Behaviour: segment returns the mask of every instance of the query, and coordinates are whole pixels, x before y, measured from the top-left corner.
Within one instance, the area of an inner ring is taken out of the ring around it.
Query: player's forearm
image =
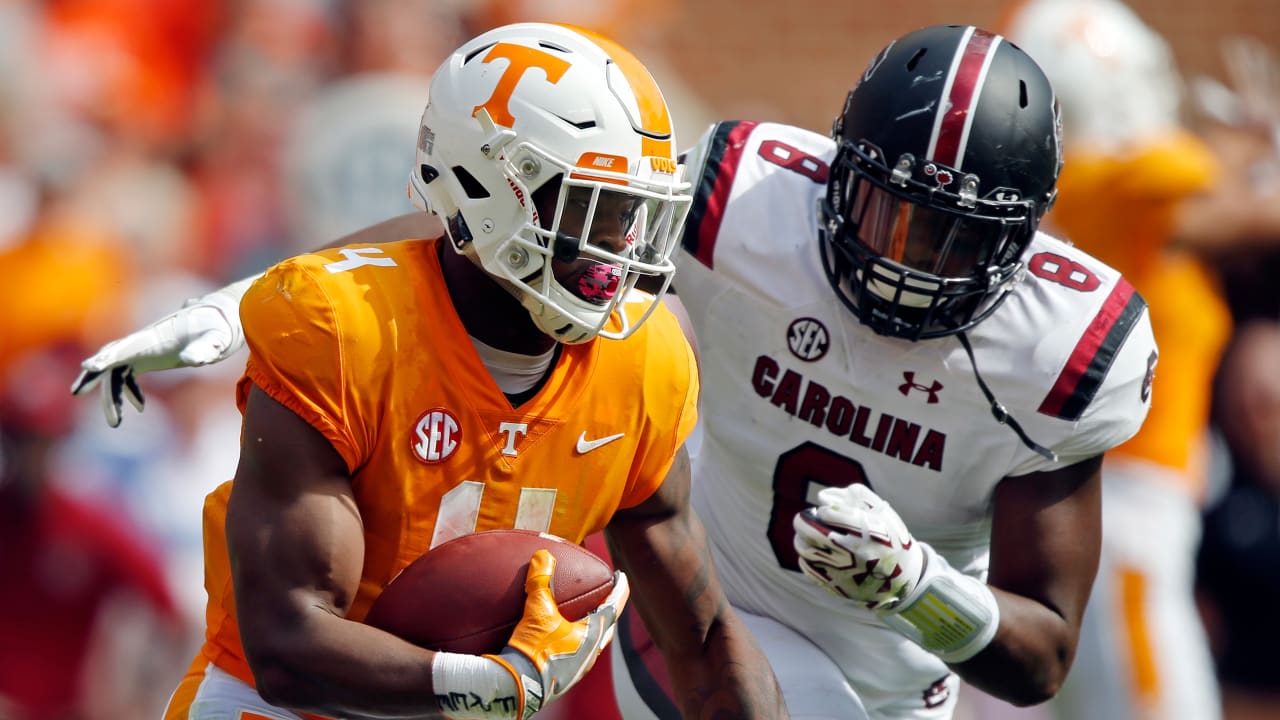
[[[701,525],[685,516],[662,522],[663,531],[614,522],[607,535],[615,563],[642,581],[633,582],[632,603],[663,655],[681,713],[686,718],[787,718],[777,683],[769,663],[724,596],[716,577]],[[640,542],[639,535],[657,542]],[[679,588],[679,592],[667,592],[665,588]]]
[[[993,588],[1000,606],[1001,622],[993,640],[982,652],[965,662],[952,666],[963,679],[991,695],[1017,706],[1026,706],[1045,702],[1057,694],[1065,679],[1075,653],[1078,634],[1063,617],[1038,602]]]
[[[666,657],[672,682],[684,718],[704,718],[781,719],[789,717],[782,700],[781,692],[769,663],[747,629],[729,607],[725,606],[725,616],[713,626],[699,655],[686,657]]]
[[[552,686],[546,677],[540,686],[521,684],[509,666],[508,649],[498,656],[427,651],[365,624],[347,621],[315,605],[293,620],[278,616],[272,629],[245,643],[260,695],[269,702],[289,709],[357,720],[435,720],[520,720],[538,709],[527,702],[532,696],[542,705],[542,688]]]
[[[413,645],[373,627],[339,618],[323,610],[313,608],[305,619],[279,622],[276,627],[294,625],[293,631],[277,629],[265,634],[242,626],[246,652],[261,696],[270,702],[290,709],[338,717],[365,718],[422,718],[441,717],[432,678],[432,663],[435,653]]]
[[[665,523],[669,532],[655,534],[672,544],[657,543],[659,557],[669,552],[674,559],[659,563],[651,557],[637,557],[634,552],[621,562],[631,572],[648,572],[647,583],[636,583],[631,600],[662,653],[682,715],[686,718],[732,718],[769,720],[788,717],[773,670],[750,633],[726,599],[717,579],[701,524],[685,517]],[[654,588],[681,587],[680,593],[654,592]],[[672,573],[662,582],[657,579],[655,572]]]

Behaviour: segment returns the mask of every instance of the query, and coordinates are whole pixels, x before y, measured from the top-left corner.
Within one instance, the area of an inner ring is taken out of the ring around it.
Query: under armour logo
[[[925,385],[915,382],[915,375],[914,371],[904,371],[903,375],[905,382],[898,387],[899,391],[905,396],[909,395],[912,389],[920,390],[928,394],[927,404],[936,404],[938,401],[938,391],[942,389],[944,385],[935,379],[931,385]]]

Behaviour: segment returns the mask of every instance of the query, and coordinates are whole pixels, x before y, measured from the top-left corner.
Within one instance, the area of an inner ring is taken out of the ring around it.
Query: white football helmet
[[[619,307],[641,276],[656,276],[659,298],[669,286],[674,267],[670,259],[692,199],[675,154],[675,141],[668,107],[651,75],[629,51],[601,36],[575,27],[523,22],[486,32],[455,51],[434,74],[419,133],[416,167],[410,175],[410,197],[418,207],[441,216],[454,250],[469,256],[520,300],[543,331],[564,343],[581,343],[594,337],[621,338],[633,333],[658,303],[633,323]]]
[[[292,252],[309,252],[317,242],[336,238],[412,210],[403,192],[404,178],[416,163],[405,151],[415,139],[430,77],[398,72],[381,71],[355,73],[325,86],[307,101],[286,138],[284,149],[285,206]]]
[[[1126,152],[1133,144],[1181,127],[1182,82],[1167,41],[1141,20],[1133,10],[1119,0],[1029,0],[1010,19],[1007,35],[1042,66],[1061,102],[1066,143],[1106,153]]]

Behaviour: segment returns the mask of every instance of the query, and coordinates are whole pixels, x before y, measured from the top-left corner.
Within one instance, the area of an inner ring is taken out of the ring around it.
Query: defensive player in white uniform
[[[1043,701],[1060,687],[1071,661],[1099,553],[1099,467],[1102,453],[1135,433],[1146,414],[1156,353],[1144,302],[1114,270],[1035,229],[1052,200],[1060,162],[1055,98],[1037,65],[1001,37],[967,27],[939,27],[911,33],[879,53],[850,95],[830,138],[776,123],[724,122],[711,127],[686,159],[698,183],[675,285],[692,321],[701,352],[703,442],[695,462],[694,505],[707,527],[717,569],[730,600],[747,618],[778,674],[792,718],[947,718],[955,705],[956,674],[1017,705]],[[642,629],[634,619],[621,623],[612,666],[626,717],[673,717],[660,667],[649,661]]]
[[[1144,302],[1113,269],[1035,229],[1053,200],[1061,159],[1057,104],[1043,73],[1024,53],[998,36],[971,27],[947,26],[911,32],[879,53],[853,88],[829,138],[789,126],[740,122],[715,124],[686,158],[697,185],[676,283],[701,346],[703,443],[695,461],[694,504],[706,526],[721,582],[770,658],[794,719],[949,719],[960,677],[1014,704],[1040,703],[1058,690],[1070,666],[1098,559],[1101,455],[1137,431],[1149,406],[1156,351]],[[203,337],[221,358],[234,346],[234,323],[204,323],[185,310],[182,327],[149,327],[89,360],[77,391],[108,375],[104,406],[117,423],[121,397],[132,397],[131,373],[185,364],[180,351]],[[613,667],[620,706],[628,718],[678,717],[662,662],[633,613],[618,625]]]

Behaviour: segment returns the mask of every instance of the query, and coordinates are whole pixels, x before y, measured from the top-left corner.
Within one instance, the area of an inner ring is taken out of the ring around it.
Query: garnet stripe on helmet
[[[1054,385],[1038,409],[1040,413],[1072,421],[1078,420],[1093,398],[1112,364],[1119,349],[1146,307],[1145,301],[1125,279],[1121,278],[1081,337]]]
[[[941,95],[942,101],[939,107],[929,145],[928,159],[955,169],[961,169],[975,107],[979,101],[990,64],[996,53],[1001,37],[971,26],[960,44]]]
[[[683,247],[709,268],[713,268],[715,242],[747,137],[756,126],[757,122],[720,122],[714,131],[707,157],[703,164],[701,177],[695,178],[697,191],[687,218],[683,238]]]

